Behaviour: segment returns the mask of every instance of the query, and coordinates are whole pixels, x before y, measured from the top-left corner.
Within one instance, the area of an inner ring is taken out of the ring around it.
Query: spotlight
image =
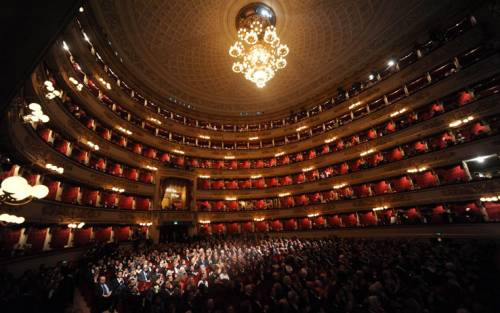
[[[390,59],[387,63],[388,66],[391,67],[395,65],[397,63],[392,59]]]

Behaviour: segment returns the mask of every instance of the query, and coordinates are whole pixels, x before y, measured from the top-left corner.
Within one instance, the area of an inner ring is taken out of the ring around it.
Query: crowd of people
[[[123,249],[115,248],[89,254],[85,262],[88,298],[96,312],[144,313],[199,312],[370,312],[374,313],[391,312],[417,313],[422,312],[459,313],[500,312],[500,290],[496,284],[500,278],[500,251],[498,241],[379,240],[327,238],[323,239],[276,239],[261,237],[218,238],[209,237],[182,243],[172,243]]]

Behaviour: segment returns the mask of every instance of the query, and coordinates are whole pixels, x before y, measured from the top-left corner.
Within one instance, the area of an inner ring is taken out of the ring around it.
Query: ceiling
[[[233,73],[231,69],[232,61],[227,50],[236,37],[235,17],[240,8],[253,1],[235,0],[127,0],[92,0],[91,5],[92,12],[100,30],[123,60],[130,79],[135,85],[142,84],[162,99],[173,97],[191,105],[197,112],[225,116],[240,115],[240,112],[262,112],[263,117],[279,112],[287,112],[308,105],[320,95],[329,94],[345,79],[354,75],[365,75],[375,62],[381,63],[399,50],[404,50],[414,45],[423,29],[428,29],[442,19],[458,1],[451,0],[282,0],[262,1],[273,7],[277,17],[277,30],[282,42],[289,46],[288,66],[277,74],[263,89],[259,89],[240,74]]]

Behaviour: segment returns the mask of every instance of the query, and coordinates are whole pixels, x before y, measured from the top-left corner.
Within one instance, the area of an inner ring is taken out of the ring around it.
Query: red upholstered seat
[[[200,179],[198,183],[199,188],[203,190],[207,190],[210,189],[211,186],[210,181],[209,179]]]
[[[135,200],[135,208],[136,210],[147,211],[151,209],[151,200],[150,198],[142,197],[136,197]]]
[[[116,206],[117,194],[113,192],[103,192],[101,196],[101,202],[104,207],[109,207],[111,208]]]
[[[279,184],[283,186],[287,185],[291,185],[293,182],[292,178],[289,176],[285,176],[281,178],[281,183]]]
[[[330,190],[331,191],[326,191],[322,193],[322,196],[323,200],[327,202],[330,201],[338,200],[338,195],[336,191]]]
[[[392,132],[396,131],[396,125],[394,121],[391,121],[387,123],[385,127],[385,131],[388,133],[392,133]]]
[[[240,168],[247,169],[251,167],[251,162],[249,160],[245,160],[241,162],[239,166]]]
[[[133,209],[134,197],[127,195],[119,195],[118,200],[118,208],[121,209],[129,209],[129,210]]]
[[[346,198],[348,199],[354,196],[354,191],[352,187],[345,187],[343,188],[342,188],[337,191],[341,198]]]
[[[224,188],[224,181],[219,179],[220,180],[213,180],[211,183],[211,189],[219,190],[223,188]]]
[[[121,164],[116,163],[114,164],[108,164],[108,173],[112,175],[119,176],[121,176],[123,172],[123,169]]]
[[[275,158],[271,158],[269,161],[269,167],[273,167],[277,166],[277,159]]]
[[[372,128],[373,129],[370,129],[367,133],[367,135],[366,135],[369,140],[373,140],[373,139],[377,138],[377,134],[376,130]]]
[[[248,189],[252,188],[252,181],[248,179],[244,180],[240,180],[238,184],[240,189]]]
[[[102,158],[98,158],[96,159],[92,158],[90,162],[92,167],[93,167],[98,170],[104,171],[106,168],[106,163],[104,159]]]
[[[49,142],[52,141],[52,130],[43,127],[39,127],[37,130],[37,131],[40,136],[45,142]]]
[[[275,231],[279,231],[283,230],[283,225],[281,221],[279,220],[275,220],[270,222],[270,226],[271,230]]]
[[[218,223],[216,224],[211,224],[211,227],[212,233],[220,234],[224,233],[225,228],[223,223]]]
[[[441,182],[448,183],[460,182],[464,182],[469,180],[469,178],[467,174],[461,165],[457,165],[450,168],[438,170],[438,174]]]
[[[0,235],[2,239],[0,242],[0,248],[2,248],[6,250],[12,250],[16,244],[18,244],[20,240],[21,236],[21,229],[16,229],[4,227],[0,228]]]
[[[342,225],[346,227],[353,227],[357,226],[357,220],[356,215],[355,213],[352,213],[348,214],[343,214],[341,215]]]
[[[68,155],[69,151],[70,143],[66,140],[58,138],[54,140],[54,148],[59,152],[65,155]]]
[[[40,175],[33,173],[31,173],[26,171],[26,172],[23,173],[23,177],[27,180],[29,185],[33,186],[38,184],[39,179]]]
[[[111,138],[111,131],[109,129],[101,128],[98,132],[99,135],[103,138],[107,140],[110,140]]]
[[[78,247],[83,246],[89,243],[91,238],[91,233],[92,229],[90,228],[82,228],[80,229],[75,229],[74,232],[73,244]]]
[[[269,229],[269,223],[266,221],[257,221],[259,222],[255,222],[255,229],[259,232],[267,232]]]
[[[165,162],[170,162],[171,157],[169,153],[162,153],[160,157],[160,161]]]
[[[321,202],[321,193],[317,192],[314,193],[309,195],[309,198],[310,202],[314,203],[318,203]]]
[[[414,175],[412,180],[413,180],[416,185],[420,188],[426,188],[436,186],[439,184],[438,177],[431,171],[428,171],[420,173]]]
[[[308,205],[309,203],[309,198],[304,194],[300,195],[295,197],[295,203],[298,205]]]
[[[408,208],[402,211],[403,216],[406,220],[406,222],[411,223],[419,223],[421,220],[421,215],[419,211],[415,208]]]
[[[144,183],[153,183],[154,177],[152,173],[150,172],[141,172],[139,175],[139,181],[143,182]]]
[[[264,178],[260,177],[262,178],[255,179],[254,182],[254,187],[257,188],[264,188],[266,187],[266,183]]]
[[[45,199],[50,200],[56,200],[56,197],[60,186],[60,182],[59,181],[51,180],[46,178],[44,181],[44,184],[48,187],[49,191],[49,192]]]
[[[391,192],[391,187],[389,183],[385,180],[383,180],[373,184],[372,189],[375,194],[375,195],[379,195]]]
[[[370,196],[372,192],[370,186],[367,184],[362,184],[353,187],[353,190],[356,197],[366,197]]]
[[[378,152],[369,156],[367,159],[368,164],[372,167],[378,166],[384,159],[382,153]]]
[[[226,181],[225,184],[225,188],[231,190],[238,189],[238,182],[235,180],[229,180],[231,181]]]
[[[237,160],[231,160],[228,165],[228,169],[234,170],[238,168],[238,164]]]
[[[474,136],[478,136],[482,134],[489,133],[491,132],[491,128],[487,124],[479,122],[472,124],[471,128],[471,131]]]
[[[398,161],[403,159],[404,155],[404,150],[399,147],[392,149],[388,156],[389,161],[392,162]]]
[[[200,167],[200,164],[198,159],[194,158],[190,158],[188,163],[189,165],[190,166],[196,168]]]
[[[71,157],[76,161],[80,163],[85,163],[87,159],[88,153],[88,152],[77,148],[73,148],[72,150]]]
[[[305,182],[305,178],[306,180],[304,173],[300,173],[296,176],[295,177],[295,183],[298,184]]]
[[[500,221],[500,205],[499,203],[491,202],[487,202],[483,204],[486,210],[489,220],[490,221]]]
[[[117,141],[117,144],[122,147],[126,147],[127,145],[127,139],[125,138],[126,137],[120,136]]]
[[[98,193],[100,193],[96,190],[93,190],[85,188],[82,188],[81,190],[82,194],[80,203],[83,205],[93,206],[97,206],[97,201]]]
[[[334,149],[334,151],[339,151],[344,149],[345,148],[345,144],[344,144],[343,140],[339,139],[339,140],[335,142]]]
[[[464,105],[472,101],[473,99],[473,95],[471,92],[467,91],[462,91],[458,93],[458,98],[457,100],[459,105]]]
[[[326,220],[329,227],[340,227],[342,224],[340,217],[338,215],[334,215],[332,216],[328,216]]]
[[[133,168],[125,168],[123,172],[123,176],[128,179],[131,180],[135,181],[137,180],[139,175],[138,174],[137,169]]]
[[[175,164],[179,167],[183,167],[185,164],[185,157],[183,156],[177,156],[175,160]]]
[[[320,216],[313,218],[313,224],[314,228],[322,228],[326,226],[326,219],[324,217]]]
[[[293,197],[291,196],[287,196],[280,199],[281,205],[281,206],[285,208],[292,207],[295,205],[295,202]]]
[[[255,201],[255,205],[254,203],[255,208],[259,210],[267,208],[266,207],[266,202],[263,200],[262,199]]]
[[[344,175],[348,173],[349,171],[349,165],[345,162],[341,163],[338,167],[338,172],[340,175]]]
[[[362,167],[366,162],[364,158],[360,158],[353,160],[348,163],[349,165],[349,169],[353,172],[360,170]]]
[[[144,151],[144,155],[145,157],[155,159],[157,154],[157,150],[152,148],[146,148]]]
[[[197,206],[198,210],[203,211],[211,211],[212,206],[210,202],[205,200],[206,201],[199,201],[197,202]]]
[[[367,211],[369,212],[362,212],[358,213],[360,224],[363,226],[370,226],[377,225],[377,222],[375,214],[371,211]]]
[[[308,153],[308,159],[312,159],[316,158],[316,151],[314,150],[310,150]]]
[[[399,192],[407,191],[412,189],[413,187],[413,183],[410,178],[409,176],[405,175],[391,180],[391,186],[394,191]]]
[[[111,230],[112,230],[111,226],[107,227],[94,227],[94,237],[97,242],[107,242],[111,240]]]
[[[224,161],[222,160],[217,160],[219,161],[215,161],[213,164],[213,168],[218,169],[223,169],[225,165],[224,166]]]
[[[131,148],[132,152],[136,153],[137,154],[142,154],[142,145],[138,143],[133,143],[135,144],[132,144]]]
[[[286,156],[283,156],[280,162],[281,165],[288,165],[290,163],[290,159],[288,155],[284,155]]]
[[[255,160],[254,163],[254,168],[263,168],[264,166],[264,161],[259,159],[260,160]]]
[[[80,187],[67,184],[63,185],[63,188],[61,196],[61,201],[64,202],[69,203],[73,203],[73,204],[77,202],[78,195],[80,190]]]
[[[266,184],[269,187],[275,187],[279,185],[279,183],[278,178],[274,177],[267,179]]]
[[[330,153],[330,146],[328,145],[323,145],[321,149],[321,154],[326,154]]]
[[[215,211],[223,211],[224,209],[224,202],[222,201],[215,201],[212,206],[212,210]]]
[[[237,211],[238,209],[238,202],[234,200],[228,200],[230,201],[226,201],[226,205],[229,211]]]

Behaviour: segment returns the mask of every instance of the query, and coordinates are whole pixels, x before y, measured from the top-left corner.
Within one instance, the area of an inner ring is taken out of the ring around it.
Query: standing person
[[[106,282],[106,277],[102,275],[98,278],[98,283],[96,289],[97,301],[96,306],[97,304],[97,312],[101,313],[102,312],[110,311],[112,302],[111,301],[112,292],[111,288]]]

